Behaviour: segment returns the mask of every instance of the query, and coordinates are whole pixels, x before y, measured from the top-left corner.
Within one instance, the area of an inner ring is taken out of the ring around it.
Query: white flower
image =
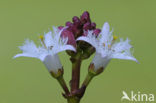
[[[120,42],[116,42],[114,41],[118,38],[117,37],[112,35],[112,31],[110,31],[110,28],[108,23],[106,22],[103,27],[101,32],[97,37],[94,33],[93,35],[93,31],[88,31],[88,35],[86,36],[82,36],[77,39],[78,41],[81,40],[85,41],[89,43],[94,47],[95,47],[96,51],[95,57],[94,58],[92,62],[92,64],[93,62],[96,70],[102,67],[105,68],[109,62],[112,58],[121,59],[132,60],[138,62],[133,56],[131,52],[131,50],[132,46],[128,43],[130,42],[128,38],[124,41],[122,40],[124,39],[120,39]]]
[[[42,61],[50,72],[52,71],[56,73],[57,73],[58,69],[62,69],[62,65],[61,64],[58,56],[57,53],[67,50],[70,50],[75,51],[75,48],[73,46],[69,45],[67,45],[68,38],[61,38],[61,34],[62,30],[61,31],[54,27],[53,28],[53,32],[51,32],[51,31],[47,33],[43,36],[40,36],[42,46],[37,47],[33,41],[27,40],[25,41],[24,45],[19,47],[23,52],[24,53],[18,54],[15,56],[13,57],[15,58],[23,56],[24,57],[31,57],[39,59]]]

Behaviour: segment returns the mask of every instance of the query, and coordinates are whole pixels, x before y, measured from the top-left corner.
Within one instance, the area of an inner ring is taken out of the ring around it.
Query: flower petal
[[[81,40],[86,42],[90,44],[96,48],[98,48],[98,45],[99,43],[97,38],[96,35],[93,34],[93,31],[88,31],[88,35],[86,36],[80,36],[79,39],[78,37],[76,41],[80,41]]]
[[[119,59],[130,60],[134,61],[138,63],[139,63],[137,59],[131,55],[127,55],[126,53],[116,53],[112,55],[111,58]]]
[[[94,62],[95,70],[97,70],[101,68],[101,67],[105,68],[110,61],[112,59],[108,57],[104,57],[104,58],[100,55],[102,54],[96,53],[92,61],[93,64]]]
[[[35,44],[34,43],[34,42],[27,39],[23,45],[24,46],[19,46],[20,50],[24,51],[22,52],[24,53],[18,54],[15,56],[13,57],[16,58],[22,56],[29,57],[33,57],[37,58],[38,57],[38,53],[39,51]]]
[[[109,35],[109,33],[110,27],[108,22],[105,22],[102,29],[102,34],[105,34],[103,36],[107,37],[105,36]]]
[[[52,32],[50,31],[44,35],[44,39],[45,37],[44,41],[47,47],[51,46],[53,43],[52,44],[53,41],[52,36]]]
[[[112,58],[123,59],[132,60],[138,62],[136,59],[136,58],[133,57],[131,50],[132,47],[129,42],[131,41],[127,38],[124,42],[123,39],[120,39],[120,42],[116,43],[113,45],[112,46],[113,53],[112,54]]]
[[[58,45],[60,46],[55,46],[52,50],[52,54],[54,55],[58,53],[66,50],[70,50],[76,52],[76,50],[73,46],[69,45]]]
[[[131,41],[127,38],[124,42],[123,39],[120,39],[120,42],[116,43],[112,45],[112,49],[116,51],[115,52],[119,53],[120,52],[124,52],[122,51],[129,50],[129,52],[132,47],[129,42]]]
[[[100,34],[101,37],[100,42],[103,43],[107,43],[108,40],[109,42],[110,34],[110,27],[108,23],[109,22],[105,22],[103,26],[102,30]]]
[[[47,55],[44,60],[43,62],[49,71],[52,71],[57,73],[58,71],[58,69],[62,69],[62,66],[59,59],[58,55],[57,54],[55,55],[51,56],[53,55]]]
[[[24,57],[29,57],[36,58],[38,57],[30,54],[22,53],[20,54],[18,54],[13,57],[13,58]]]
[[[53,35],[53,37],[54,41],[58,43],[61,37],[61,35],[63,31],[64,30],[68,27],[64,27],[64,28],[60,30],[57,28],[53,26],[53,32],[54,30]]]

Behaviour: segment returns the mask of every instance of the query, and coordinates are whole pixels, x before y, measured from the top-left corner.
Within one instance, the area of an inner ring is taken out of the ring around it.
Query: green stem
[[[94,75],[92,75],[89,73],[88,73],[82,85],[83,86],[87,87],[91,81],[93,79]]]
[[[58,81],[61,86],[66,94],[68,95],[70,93],[65,81],[63,77],[64,76],[61,76],[57,78]]]
[[[72,98],[68,98],[67,102],[68,100],[68,103],[80,103],[80,100],[79,99],[75,97],[70,97]]]

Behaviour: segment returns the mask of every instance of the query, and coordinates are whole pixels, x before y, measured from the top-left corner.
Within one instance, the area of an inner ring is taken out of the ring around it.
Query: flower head
[[[88,31],[88,35],[86,36],[82,36],[77,39],[78,41],[81,40],[82,40],[89,43],[90,44],[94,47],[95,47],[96,51],[95,57],[94,58],[92,62],[94,65],[96,70],[102,67],[105,68],[106,66],[112,58],[121,59],[132,60],[137,62],[137,61],[133,56],[131,52],[131,50],[132,46],[128,43],[131,41],[127,38],[125,41],[122,39],[120,39],[120,42],[116,42],[117,36],[113,36],[111,31],[110,30],[109,24],[106,22],[103,27],[101,32],[98,36],[94,35],[94,32],[92,31]]]
[[[60,31],[60,30],[54,27],[53,28],[53,32],[51,31],[47,33],[43,36],[40,36],[40,40],[42,45],[38,47],[36,46],[34,42],[27,39],[23,45],[23,46],[18,47],[24,52],[19,54],[18,54],[14,56],[14,58],[21,57],[21,56],[26,57],[31,57],[39,59],[42,61],[50,72],[54,72],[57,73],[58,71],[58,69],[62,69],[62,65],[61,64],[58,56],[57,53],[67,50],[70,50],[75,51],[75,48],[72,46],[67,44],[68,40],[68,38],[62,38],[60,37],[63,30]]]
[[[96,23],[92,22],[91,21],[90,17],[89,12],[85,11],[80,17],[80,18],[76,16],[75,15],[72,19],[72,22],[68,22],[70,21],[66,22],[66,24],[67,28],[63,30],[62,34],[61,33],[62,37],[68,37],[69,39],[68,44],[70,44],[74,46],[76,46],[76,39],[81,36],[83,35],[87,35],[88,30],[93,30],[95,35],[98,35],[100,33],[100,29],[96,28]],[[62,29],[63,29],[63,26],[59,26],[60,31]]]

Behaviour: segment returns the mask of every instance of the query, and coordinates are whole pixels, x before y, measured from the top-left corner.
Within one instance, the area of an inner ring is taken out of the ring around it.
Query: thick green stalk
[[[82,85],[83,86],[87,87],[93,78],[94,76],[89,73],[88,73]]]
[[[68,100],[68,103],[80,103],[80,100],[79,99],[75,97],[70,97],[72,98],[68,98],[67,102]]]

